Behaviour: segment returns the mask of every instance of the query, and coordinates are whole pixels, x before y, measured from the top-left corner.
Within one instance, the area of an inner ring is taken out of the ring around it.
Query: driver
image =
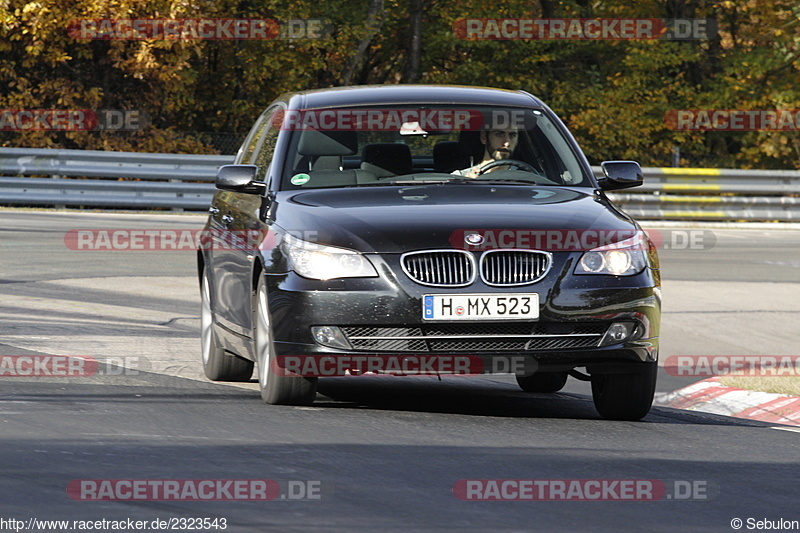
[[[470,178],[477,178],[479,170],[482,166],[497,160],[510,159],[518,143],[519,133],[516,129],[513,128],[509,129],[501,129],[483,130],[479,133],[481,142],[484,146],[483,160],[479,163],[469,168],[452,172],[453,175],[458,175]],[[499,170],[506,170],[510,166],[498,166],[487,171],[487,173]]]

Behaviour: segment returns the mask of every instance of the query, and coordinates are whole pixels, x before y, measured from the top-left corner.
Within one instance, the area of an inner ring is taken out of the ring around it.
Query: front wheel
[[[259,383],[262,399],[269,404],[298,405],[309,405],[315,400],[317,385],[317,378],[299,377],[281,375],[277,364],[272,334],[265,279],[261,275],[256,292],[254,335]]]
[[[253,362],[225,352],[218,341],[214,325],[213,312],[211,305],[210,286],[207,272],[203,271],[201,286],[201,338],[202,360],[204,372],[207,378],[213,381],[247,381],[251,378],[254,366]]]
[[[593,400],[597,410],[605,419],[637,421],[647,415],[651,407],[655,391],[658,367],[656,362],[637,364],[630,373],[608,374],[599,374],[593,375],[591,384]]]

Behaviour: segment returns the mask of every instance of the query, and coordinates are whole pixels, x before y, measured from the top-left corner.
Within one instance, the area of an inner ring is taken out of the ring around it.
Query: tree
[[[766,168],[795,168],[800,162],[800,146],[796,131],[675,131],[664,117],[679,109],[799,109],[800,7],[790,0],[639,0],[596,2],[585,0],[514,0],[445,2],[441,0],[331,0],[324,3],[305,0],[209,0],[195,4],[182,0],[116,0],[112,12],[103,0],[11,0],[0,12],[0,109],[139,109],[151,117],[152,126],[139,132],[0,132],[0,144],[8,146],[46,146],[153,151],[214,152],[199,132],[245,133],[259,113],[279,94],[291,91],[352,84],[389,83],[448,83],[523,89],[543,98],[568,124],[593,162],[611,158],[633,158],[647,165],[669,165],[674,147],[680,146],[684,165]],[[504,40],[464,39],[456,21],[470,18],[555,18],[714,19],[720,31],[703,40]],[[329,30],[323,38],[236,40],[76,40],[65,31],[71,20],[93,18],[202,18],[319,19],[327,22]]]

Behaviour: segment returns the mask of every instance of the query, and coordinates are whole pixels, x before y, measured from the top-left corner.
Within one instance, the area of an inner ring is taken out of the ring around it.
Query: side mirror
[[[263,194],[266,190],[266,183],[255,181],[258,169],[256,165],[226,165],[219,168],[215,182],[216,188],[221,190],[246,193],[251,194]]]
[[[616,190],[630,188],[642,185],[644,180],[641,168],[637,162],[631,161],[608,161],[600,163],[604,176],[597,180],[602,190]]]

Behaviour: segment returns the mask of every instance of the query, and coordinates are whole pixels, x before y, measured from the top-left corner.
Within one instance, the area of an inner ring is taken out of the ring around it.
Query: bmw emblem
[[[477,233],[470,233],[465,235],[464,239],[466,244],[474,246],[480,245],[484,242],[484,238],[481,234]]]

